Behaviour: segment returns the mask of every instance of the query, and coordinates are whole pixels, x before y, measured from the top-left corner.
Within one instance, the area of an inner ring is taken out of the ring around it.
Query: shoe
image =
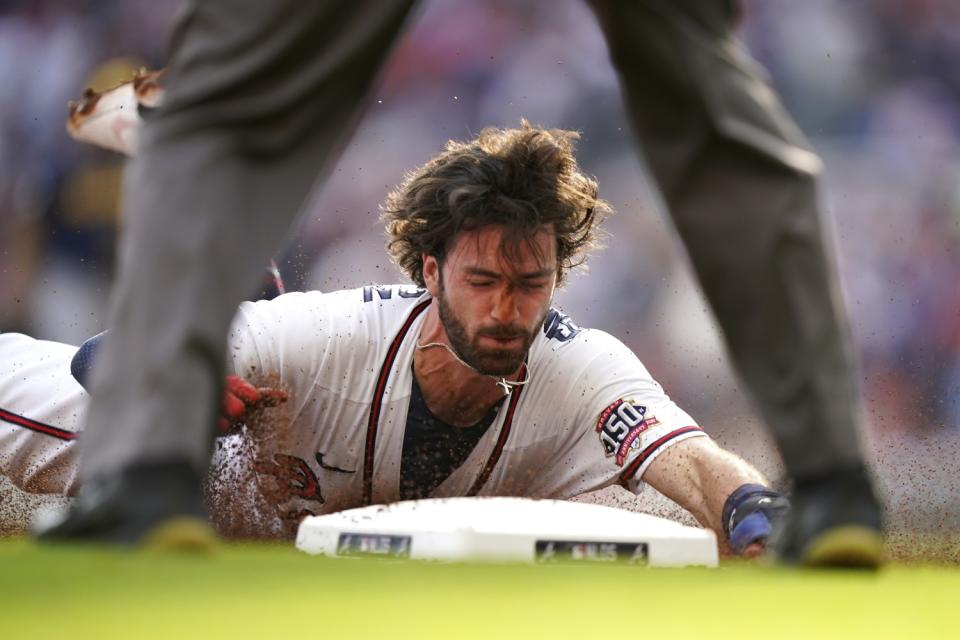
[[[774,557],[784,563],[809,567],[878,569],[885,561],[881,508],[865,470],[861,467],[828,474],[813,478],[797,479],[791,499],[792,507],[781,530],[774,533],[770,546]]]
[[[139,463],[116,474],[86,483],[64,517],[57,522],[34,531],[34,536],[42,542],[81,542],[100,543],[160,550],[209,551],[216,545],[217,537],[210,523],[204,506],[200,474],[186,461]]]

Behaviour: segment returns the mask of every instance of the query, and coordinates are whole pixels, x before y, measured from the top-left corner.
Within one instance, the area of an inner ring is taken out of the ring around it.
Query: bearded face
[[[434,257],[426,257],[424,264],[424,275],[430,290],[436,300],[439,316],[451,347],[462,360],[481,373],[497,376],[506,376],[516,373],[522,364],[548,312],[556,281],[557,264],[555,235],[550,227],[545,227],[522,243],[504,243],[503,231],[496,226],[461,233],[452,245],[442,265]]]
[[[497,376],[507,376],[516,372],[524,361],[531,345],[541,327],[549,307],[544,308],[541,314],[533,320],[532,326],[525,326],[517,321],[504,324],[492,323],[469,328],[466,319],[459,316],[447,296],[441,278],[439,294],[437,298],[439,315],[453,350],[461,359],[480,373]]]

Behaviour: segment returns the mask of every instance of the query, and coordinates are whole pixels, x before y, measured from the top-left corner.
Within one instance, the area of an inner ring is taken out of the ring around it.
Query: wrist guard
[[[723,528],[732,549],[737,555],[741,555],[752,543],[765,542],[775,528],[782,523],[790,506],[789,501],[784,495],[758,484],[744,484],[731,493],[724,505],[722,517]]]

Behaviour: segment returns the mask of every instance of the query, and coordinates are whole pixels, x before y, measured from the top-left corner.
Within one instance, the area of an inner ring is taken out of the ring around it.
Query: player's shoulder
[[[358,304],[364,308],[378,312],[403,314],[430,296],[426,290],[410,284],[399,284],[385,285],[373,284],[349,291],[353,304]]]
[[[404,323],[414,310],[431,298],[427,291],[412,285],[395,284],[387,285],[374,284],[324,295],[329,297],[329,310],[350,324],[365,323],[373,330],[389,332],[397,325]]]
[[[570,317],[558,309],[552,307],[545,318],[541,334],[534,343],[533,354],[535,359],[567,366],[580,362],[588,362],[602,356],[613,358],[637,359],[632,351],[619,339],[603,330],[580,326]]]
[[[252,361],[257,367],[296,366],[311,371],[336,361],[337,366],[349,367],[359,363],[376,362],[409,318],[424,315],[415,313],[417,308],[422,310],[431,298],[427,292],[409,285],[372,286],[327,292],[313,291],[288,293],[267,301],[242,304],[231,330],[229,338],[235,365],[245,367]]]
[[[24,363],[30,362],[34,363],[47,360],[69,360],[76,351],[76,346],[58,342],[37,339],[25,334],[10,332],[0,332],[0,364],[5,368],[19,366]]]
[[[596,385],[601,381],[621,380],[650,381],[650,374],[633,351],[618,338],[603,330],[579,326],[568,316],[561,311],[552,309],[546,318],[543,330],[532,346],[528,363],[533,378],[556,390],[564,385],[569,385],[572,394],[575,387]]]
[[[358,288],[329,291],[314,290],[301,292],[291,292],[269,300],[243,303],[241,307],[246,313],[256,315],[280,315],[295,314],[331,317],[353,318],[360,314],[369,316],[380,315],[402,314],[426,295],[426,291],[411,285],[394,284],[396,285],[370,285]]]

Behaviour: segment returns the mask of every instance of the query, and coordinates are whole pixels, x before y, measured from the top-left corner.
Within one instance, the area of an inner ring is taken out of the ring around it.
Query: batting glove
[[[790,507],[789,501],[784,495],[758,484],[744,484],[735,490],[726,500],[722,515],[724,531],[729,541],[730,547],[737,555],[741,555],[753,544],[765,545],[774,528],[781,526]]]
[[[266,387],[255,387],[247,381],[237,375],[230,375],[226,377],[221,415],[218,420],[218,431],[224,435],[230,433],[244,423],[251,413],[259,408],[276,406],[288,400],[288,394],[283,390]]]

